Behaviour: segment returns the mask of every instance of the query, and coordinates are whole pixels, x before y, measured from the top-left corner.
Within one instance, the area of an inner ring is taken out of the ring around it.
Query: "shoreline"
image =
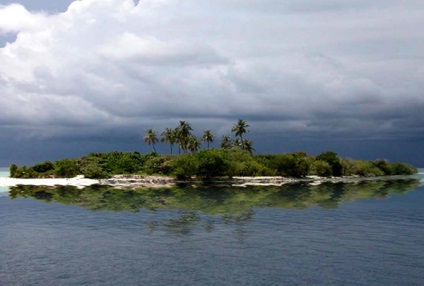
[[[313,185],[318,185],[324,183],[357,183],[366,181],[391,180],[405,178],[405,176],[358,177],[360,176],[338,177],[328,177],[308,176],[304,178],[290,178],[277,176],[269,177],[246,177],[238,176],[230,178],[214,178],[210,180],[193,179],[185,180],[179,180],[173,177],[153,176],[129,175],[116,175],[110,178],[102,179],[88,179],[80,175],[73,178],[20,178],[0,177],[0,187],[7,188],[22,185],[44,186],[48,187],[61,186],[72,186],[80,188],[96,185],[110,186],[120,188],[139,188],[172,187],[181,184],[228,184],[234,187],[259,186],[280,186],[291,183],[307,183]]]

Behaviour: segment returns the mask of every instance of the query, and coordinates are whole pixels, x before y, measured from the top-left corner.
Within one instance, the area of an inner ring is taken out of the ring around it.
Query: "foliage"
[[[33,170],[38,173],[45,173],[54,169],[54,165],[53,163],[49,161],[44,161],[46,162],[35,164],[32,168]]]
[[[180,121],[179,126],[175,129],[176,135],[176,142],[178,142],[179,146],[179,148],[183,150],[185,153],[188,149],[189,139],[192,135],[191,131],[193,130],[191,126],[191,124],[186,121]]]
[[[186,121],[181,121],[175,129],[167,128],[162,132],[160,141],[170,144],[171,155],[157,155],[155,145],[159,140],[157,132],[152,129],[147,130],[143,140],[153,147],[153,152],[143,155],[137,152],[129,152],[91,153],[78,159],[64,159],[53,162],[47,161],[36,164],[32,167],[11,165],[10,170],[11,177],[20,178],[61,177],[71,177],[81,174],[89,178],[103,178],[121,174],[151,174],[172,175],[186,179],[195,176],[206,179],[222,176],[280,176],[301,178],[308,175],[329,176],[362,176],[407,175],[416,173],[417,169],[407,164],[401,163],[390,163],[384,160],[368,161],[339,158],[335,152],[327,151],[314,157],[302,152],[283,154],[252,155],[254,149],[252,140],[244,139],[243,135],[248,132],[248,125],[244,119],[239,119],[230,131],[234,133],[236,137],[233,141],[230,136],[222,136],[221,149],[209,149],[209,145],[215,138],[210,129],[203,132],[202,140],[191,133],[192,129],[191,124]],[[172,156],[174,143],[179,145],[179,156]],[[202,142],[207,142],[207,148],[199,152]],[[182,156],[180,152],[181,149],[185,152]],[[192,154],[187,154],[188,150]]]
[[[105,159],[103,154],[99,153],[91,153],[90,155],[84,156],[78,160],[78,165],[81,172],[85,177],[92,178],[104,178],[108,177],[108,173],[105,169]]]
[[[235,149],[231,150],[227,150],[226,152],[229,157],[230,166],[228,173],[229,176],[257,176],[274,175],[270,174],[264,164],[262,164],[256,160],[254,156],[253,156],[247,151],[239,149]]]
[[[172,171],[172,156],[153,156],[146,160],[146,161],[144,165],[144,170],[147,174],[151,175],[154,174],[169,175]]]
[[[393,168],[391,164],[385,160],[381,159],[373,162],[373,165],[381,170],[384,174],[385,175],[391,175],[395,172],[393,172]]]
[[[247,124],[245,120],[241,119],[238,119],[237,123],[232,127],[231,132],[234,132],[236,136],[240,136],[240,140],[243,141],[243,134],[247,133],[249,131],[248,129],[249,125]]]
[[[79,174],[81,174],[81,171],[76,161],[77,160],[66,159],[62,159],[57,161],[56,161],[54,165],[54,172],[57,176],[62,177],[73,177]]]
[[[151,156],[155,156],[157,154],[153,152],[143,156],[137,152],[132,153],[130,152],[123,152],[113,151],[115,152],[101,154],[104,158],[104,163],[105,171],[111,174],[132,174],[137,173],[141,171],[146,160]]]
[[[414,174],[418,172],[418,169],[408,164],[396,162],[391,164],[392,175],[410,175]]]
[[[327,151],[322,153],[316,157],[316,160],[320,160],[326,162],[330,165],[332,169],[332,174],[330,175],[337,176],[341,176],[342,174],[342,166],[340,162],[340,160],[335,152],[329,151]]]
[[[173,145],[177,142],[176,131],[176,130],[169,128],[165,128],[167,129],[163,132],[161,134],[162,137],[161,142],[169,143],[170,144],[170,148],[171,154],[172,156],[173,150]]]
[[[377,160],[373,162],[361,160],[343,159],[341,161],[342,167],[342,171],[343,175],[347,176],[356,175],[370,177],[378,176],[405,175],[410,175],[414,174],[418,172],[417,168],[414,167],[408,164],[396,162],[394,163],[390,163],[385,160]]]
[[[17,167],[16,169],[13,165],[15,164],[12,164],[10,168],[10,176],[13,178],[29,178],[28,170],[27,166]],[[13,173],[12,171],[13,169]],[[36,177],[38,177],[37,175]]]
[[[156,151],[155,145],[159,140],[157,136],[157,132],[152,129],[148,129],[147,131],[146,129],[146,135],[144,137],[144,142],[149,143],[147,144],[152,145],[154,153]]]
[[[210,130],[206,130],[203,134],[202,138],[204,142],[207,142],[207,148],[209,148],[210,143],[212,143],[214,141],[215,137],[212,133],[212,131]]]
[[[310,166],[310,160],[305,153],[298,152],[296,153],[287,154],[281,155],[275,155],[269,162],[268,167],[276,170],[278,175],[282,176],[293,177],[304,177],[308,174]]]
[[[223,151],[215,149],[207,149],[203,150],[196,154],[196,160],[198,164],[197,169],[195,174],[200,177],[205,178],[223,176],[227,174],[230,165],[228,156],[225,156],[225,153]]]
[[[346,158],[343,158],[339,161],[341,162],[342,170],[342,175],[345,176],[351,176],[356,174],[356,165],[354,160]]]
[[[173,172],[172,172],[177,178],[182,179],[186,179],[191,177],[195,175],[198,167],[198,163],[197,158],[194,154],[185,154],[185,155],[177,157],[173,162]]]
[[[105,178],[109,177],[109,174],[102,169],[101,166],[98,165],[93,162],[85,166],[83,167],[85,168],[81,168],[81,172],[85,177],[90,178],[97,178],[97,179],[101,178]]]
[[[220,147],[223,149],[231,149],[233,145],[233,141],[232,143],[230,136],[223,136],[221,142]]]
[[[16,164],[11,164],[9,168],[10,177],[16,177],[17,173],[17,172],[19,168]]]
[[[187,150],[188,150],[193,153],[198,151],[199,150],[202,143],[202,141],[195,136],[190,136],[187,141],[187,147],[186,145]]]
[[[315,175],[323,177],[329,177],[331,176],[333,172],[332,168],[328,162],[321,160],[316,160],[312,162],[311,167],[309,172],[311,175]]]

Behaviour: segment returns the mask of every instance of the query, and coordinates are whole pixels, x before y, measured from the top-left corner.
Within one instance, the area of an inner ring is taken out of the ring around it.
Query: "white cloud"
[[[398,109],[416,111],[416,106],[423,107],[423,40],[418,29],[424,22],[421,16],[424,4],[414,3],[412,9],[400,5],[401,1],[377,1],[370,4],[365,1],[349,1],[349,5],[339,5],[337,1],[302,1],[295,5],[290,1],[213,1],[145,0],[136,5],[130,0],[84,0],[73,2],[65,13],[55,14],[29,12],[21,5],[0,6],[0,33],[18,32],[16,41],[0,49],[0,103],[5,111],[0,114],[0,121],[3,125],[18,124],[45,126],[47,131],[41,133],[54,135],[56,131],[48,126],[67,125],[88,126],[97,125],[99,129],[117,126],[150,124],[163,126],[181,119],[189,119],[201,123],[216,124],[217,131],[229,122],[218,119],[243,117],[261,121],[264,128],[318,132],[347,129],[354,131],[383,132],[396,128],[397,124],[379,124],[382,117],[388,122],[398,120],[398,116],[411,117]],[[343,122],[343,128],[333,122]]]
[[[5,6],[0,4],[0,34],[3,33],[18,32],[28,30],[34,30],[39,29],[39,25],[45,21],[46,15],[39,13],[32,13],[26,10],[22,5],[18,4],[12,4]]]

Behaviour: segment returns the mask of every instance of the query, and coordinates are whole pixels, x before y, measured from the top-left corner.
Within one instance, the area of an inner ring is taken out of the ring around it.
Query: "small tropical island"
[[[205,130],[201,139],[192,134],[193,129],[188,121],[181,121],[176,128],[166,128],[159,137],[157,132],[152,129],[148,129],[143,140],[153,148],[152,152],[145,154],[137,152],[127,152],[115,151],[107,153],[91,153],[79,158],[58,160],[54,162],[48,161],[38,163],[32,166],[18,166],[14,163],[10,167],[10,177],[18,179],[50,179],[83,177],[89,179],[96,179],[99,184],[110,185],[161,186],[194,181],[246,183],[273,185],[302,180],[325,181],[344,180],[358,178],[378,178],[384,176],[411,175],[418,172],[417,168],[405,163],[397,162],[391,163],[383,159],[372,161],[344,158],[340,158],[335,152],[327,151],[315,156],[302,152],[296,152],[284,154],[254,154],[253,141],[243,137],[249,132],[248,125],[244,119],[239,119],[230,131],[235,135],[234,140],[228,135],[223,136],[220,143],[220,148],[210,148],[210,144],[216,139],[211,130]],[[157,154],[156,144],[160,142],[169,144],[170,154]],[[202,143],[206,143],[206,147],[201,149]],[[178,152],[174,152],[174,147],[178,147]]]

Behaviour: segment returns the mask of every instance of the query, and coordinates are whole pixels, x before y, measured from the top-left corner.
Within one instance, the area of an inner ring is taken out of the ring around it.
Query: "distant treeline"
[[[405,163],[390,163],[385,160],[370,161],[339,158],[335,152],[327,151],[317,156],[309,155],[303,152],[298,152],[286,154],[276,154],[254,155],[248,151],[240,149],[205,149],[195,153],[190,153],[178,155],[159,155],[154,152],[143,155],[137,152],[91,153],[80,158],[72,159],[62,159],[55,162],[46,161],[29,167],[25,166],[20,167],[14,164],[10,165],[10,176],[16,178],[40,178],[73,177],[77,175],[83,175],[88,178],[105,178],[120,174],[129,174],[173,176],[183,179],[193,178],[208,179],[216,177],[251,176],[279,176],[300,178],[310,175],[315,175],[324,177],[337,176],[361,176],[368,177],[392,175],[408,175],[417,173],[417,168]]]

